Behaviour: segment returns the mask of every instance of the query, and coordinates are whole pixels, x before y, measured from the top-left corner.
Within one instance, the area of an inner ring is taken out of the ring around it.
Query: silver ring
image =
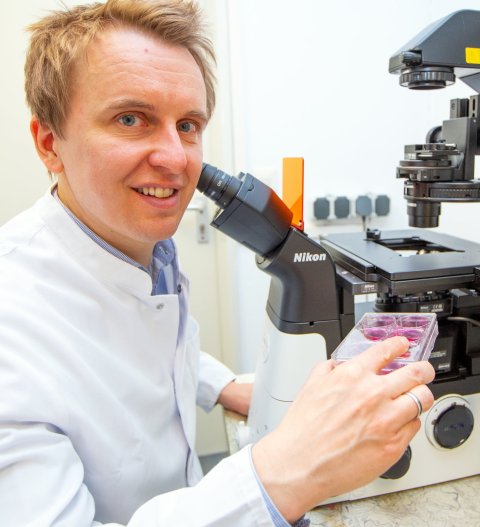
[[[423,412],[423,408],[422,403],[418,396],[410,391],[406,391],[408,392],[405,392],[405,395],[409,396],[415,403],[417,407],[418,412],[416,418],[419,418]]]

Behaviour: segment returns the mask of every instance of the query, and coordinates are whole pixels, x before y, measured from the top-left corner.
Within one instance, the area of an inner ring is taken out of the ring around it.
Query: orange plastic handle
[[[283,180],[282,198],[284,202],[289,208],[293,214],[291,225],[301,231],[305,230],[304,229],[303,208],[304,204],[303,196],[304,190],[304,158],[283,158]]]

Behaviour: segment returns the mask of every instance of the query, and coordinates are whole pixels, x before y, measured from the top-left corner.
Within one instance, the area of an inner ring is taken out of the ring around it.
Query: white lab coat
[[[5,527],[45,526],[80,527],[110,522],[144,527],[157,526],[266,526],[272,524],[253,472],[246,449],[222,462],[201,481],[201,471],[194,449],[195,427],[195,402],[211,409],[222,387],[233,378],[231,372],[212,358],[199,352],[197,324],[190,318],[180,320],[178,295],[151,296],[151,280],[147,273],[111,255],[83,233],[49,192],[36,204],[0,229],[0,526]],[[188,324],[184,338],[177,339],[180,323]],[[187,282],[180,276],[185,294]]]

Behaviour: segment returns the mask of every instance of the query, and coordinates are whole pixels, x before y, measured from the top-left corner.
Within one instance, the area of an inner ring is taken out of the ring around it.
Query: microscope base
[[[249,442],[255,442],[272,430],[279,424],[289,405],[293,401],[308,377],[313,367],[321,361],[327,360],[326,343],[324,337],[317,333],[298,335],[284,333],[278,330],[267,316],[263,342],[258,357],[252,400],[248,419],[249,437]]]
[[[480,456],[478,456],[478,446],[480,442],[480,394],[461,396],[451,394],[436,400],[430,411],[421,416],[422,425],[420,430],[410,443],[411,451],[411,461],[409,469],[404,476],[398,479],[383,479],[379,478],[367,485],[348,493],[336,496],[322,503],[325,504],[358,499],[430,485],[480,474]],[[432,432],[438,413],[446,408],[455,404],[459,405],[466,404],[472,413],[475,421],[471,435],[464,443],[455,448],[443,448],[436,444]]]

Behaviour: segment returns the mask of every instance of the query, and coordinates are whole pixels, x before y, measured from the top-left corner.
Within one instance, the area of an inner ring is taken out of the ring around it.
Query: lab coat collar
[[[133,294],[148,304],[156,305],[158,301],[151,296],[152,284],[151,278],[147,272],[118,258],[104,249],[93,240],[79,227],[62,206],[52,195],[55,183],[33,207],[46,226],[59,240],[69,254],[80,262],[84,268],[101,280],[107,282]]]

